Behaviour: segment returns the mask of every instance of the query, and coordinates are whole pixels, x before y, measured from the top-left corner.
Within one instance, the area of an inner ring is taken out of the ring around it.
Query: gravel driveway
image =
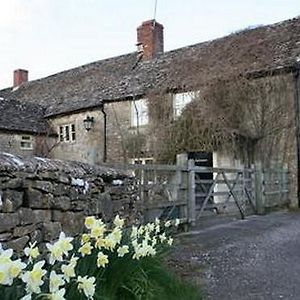
[[[171,262],[182,276],[201,285],[204,290],[207,299],[222,300],[232,299],[237,300],[245,300],[300,299],[300,213],[278,212],[263,216],[250,216],[245,220],[230,220],[216,217],[210,220],[205,221],[195,230],[186,234],[182,234],[178,237],[177,246],[172,255]]]

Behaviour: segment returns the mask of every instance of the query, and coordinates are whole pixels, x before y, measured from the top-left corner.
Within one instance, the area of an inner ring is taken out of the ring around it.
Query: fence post
[[[195,174],[194,167],[195,165],[194,160],[190,159],[189,161],[188,159],[188,220],[191,226],[195,226],[196,220],[196,204],[195,185]]]
[[[265,204],[264,185],[264,176],[262,166],[263,165],[259,162],[258,161],[255,165],[255,191],[256,209],[258,214],[264,214],[265,212]]]

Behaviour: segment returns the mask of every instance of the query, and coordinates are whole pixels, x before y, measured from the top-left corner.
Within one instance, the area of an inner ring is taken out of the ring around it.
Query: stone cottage
[[[152,130],[149,125],[153,122],[149,109],[151,95],[159,93],[165,95],[164,100],[171,108],[170,123],[180,117],[185,107],[196,98],[201,99],[201,94],[209,84],[221,76],[226,78],[235,75],[243,74],[255,79],[273,78],[277,81],[284,77],[289,83],[292,89],[282,98],[294,107],[293,123],[289,130],[290,136],[286,160],[289,165],[296,181],[298,177],[299,147],[299,75],[298,65],[300,60],[300,17],[270,25],[242,31],[214,40],[185,47],[164,53],[163,26],[155,20],[143,22],[137,29],[137,51],[123,55],[98,61],[33,81],[28,81],[27,70],[16,70],[14,76],[14,86],[0,91],[0,139],[1,143],[0,150],[31,155],[36,153],[55,158],[74,160],[96,164],[104,162],[121,162],[152,163],[154,155],[150,145],[156,142],[151,136]],[[209,164],[217,166],[239,165],[239,160],[217,151],[210,152]],[[144,140],[142,142],[135,137],[142,135]],[[194,153],[204,149],[191,149]],[[277,152],[283,151],[279,147]]]

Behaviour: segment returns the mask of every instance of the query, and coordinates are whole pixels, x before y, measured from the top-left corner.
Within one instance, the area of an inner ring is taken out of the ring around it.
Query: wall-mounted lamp
[[[87,116],[83,121],[84,125],[84,128],[88,131],[92,128],[94,121],[94,117]]]

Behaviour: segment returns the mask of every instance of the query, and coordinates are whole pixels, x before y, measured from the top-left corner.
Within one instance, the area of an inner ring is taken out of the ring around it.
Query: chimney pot
[[[27,82],[28,82],[28,71],[23,69],[18,69],[14,71],[13,82],[13,86],[15,87],[19,86],[24,83]]]
[[[162,25],[155,20],[150,20],[143,22],[137,29],[137,45],[142,45],[141,50],[142,48],[143,54],[143,58],[145,59],[149,59],[153,58],[162,53],[163,53],[164,49],[163,25]]]

